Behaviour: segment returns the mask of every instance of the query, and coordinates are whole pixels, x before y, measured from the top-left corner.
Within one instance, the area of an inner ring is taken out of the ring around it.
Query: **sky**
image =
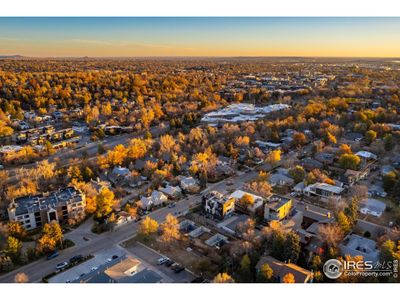
[[[40,57],[80,57],[84,56],[97,57],[178,56],[309,56],[327,57],[400,57],[400,18],[311,18],[304,17],[294,18],[272,17],[259,18],[255,17],[246,18],[172,17],[135,17],[129,18],[117,17],[94,17],[78,18],[74,17],[52,18],[20,18],[0,18],[0,55],[17,55]]]

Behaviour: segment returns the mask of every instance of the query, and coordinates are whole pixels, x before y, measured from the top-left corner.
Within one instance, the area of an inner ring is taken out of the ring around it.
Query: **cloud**
[[[65,40],[62,42],[71,43],[76,43],[91,44],[108,45],[112,46],[116,44],[114,44],[106,41],[99,40],[81,39],[71,39],[69,40]]]
[[[61,42],[68,43],[91,44],[96,45],[101,45],[117,47],[136,47],[149,48],[170,49],[177,49],[181,47],[178,47],[169,45],[161,44],[146,43],[130,41],[117,41],[113,42],[101,40],[83,39],[71,39],[67,40],[64,40]],[[189,50],[196,50],[193,48],[184,48],[182,49]]]
[[[4,37],[0,37],[0,40],[7,41],[19,41],[19,39],[15,38]]]

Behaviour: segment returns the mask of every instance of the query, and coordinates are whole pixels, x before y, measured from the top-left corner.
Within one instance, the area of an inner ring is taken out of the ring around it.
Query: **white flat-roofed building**
[[[262,107],[257,107],[252,104],[241,103],[237,104],[232,104],[219,110],[208,113],[202,118],[202,122],[211,122],[213,123],[221,121],[222,122],[231,122],[254,121],[261,118],[270,113],[283,110],[290,108],[290,106],[286,104],[274,104]]]
[[[378,156],[373,153],[366,151],[359,151],[356,153],[354,153],[358,156],[365,159],[372,160],[376,160]]]
[[[378,200],[370,198],[361,201],[360,206],[360,212],[364,214],[368,214],[379,218],[382,215],[386,208],[386,204]]]
[[[308,196],[318,196],[322,198],[338,200],[342,199],[341,198],[341,194],[343,193],[344,189],[344,188],[337,186],[332,185],[325,183],[317,183],[309,185],[308,186],[304,188],[304,194]]]

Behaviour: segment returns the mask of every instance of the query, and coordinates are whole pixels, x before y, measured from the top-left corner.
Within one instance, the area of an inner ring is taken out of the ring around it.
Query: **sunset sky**
[[[0,18],[0,55],[11,55],[18,54],[26,56],[49,57],[104,56],[108,57],[115,56],[133,57],[138,56],[335,56],[358,57],[400,57],[400,18],[237,18],[149,18],[145,17],[131,18],[91,18]]]

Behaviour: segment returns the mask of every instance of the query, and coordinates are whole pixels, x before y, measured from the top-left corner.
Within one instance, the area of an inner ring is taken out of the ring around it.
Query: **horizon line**
[[[89,56],[85,55],[79,56],[34,56],[15,54],[0,54],[0,58],[4,59],[5,58],[27,58],[40,59],[69,58],[340,58],[344,59],[346,58],[353,59],[357,58],[366,59],[400,59],[400,56],[396,57],[390,56],[330,56],[319,56],[295,55],[291,56],[283,55],[264,55],[235,55],[228,56],[220,55],[190,55],[162,55],[134,56]]]

